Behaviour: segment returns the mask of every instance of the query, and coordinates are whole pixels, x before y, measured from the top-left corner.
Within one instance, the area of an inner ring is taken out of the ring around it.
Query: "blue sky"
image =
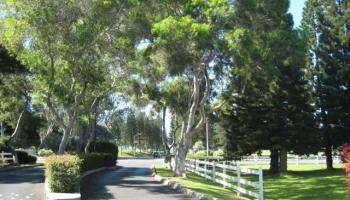
[[[300,24],[302,17],[303,8],[305,4],[306,0],[290,0],[290,5],[289,12],[293,15],[295,26],[296,27],[298,27]]]

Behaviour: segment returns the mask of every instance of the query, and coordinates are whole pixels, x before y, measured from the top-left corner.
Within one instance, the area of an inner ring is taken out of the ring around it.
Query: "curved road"
[[[0,171],[0,200],[44,200],[44,167],[29,167],[25,168],[16,169],[5,171]]]
[[[151,175],[151,166],[161,160],[145,159],[128,159],[126,160],[119,160],[118,163],[119,168],[115,170],[111,170],[97,173],[84,178],[81,190],[83,200],[111,199],[130,200],[169,200],[192,199],[165,186],[154,180],[154,179]]]

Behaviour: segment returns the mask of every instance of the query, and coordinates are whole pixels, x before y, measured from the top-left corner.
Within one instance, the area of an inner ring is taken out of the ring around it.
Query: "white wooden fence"
[[[260,166],[260,170],[241,168],[239,164],[234,165],[230,162],[222,161],[224,162],[214,162],[216,161],[208,162],[207,160],[191,159],[186,159],[186,170],[205,178],[210,180],[215,183],[221,184],[224,187],[232,188],[237,191],[238,196],[243,194],[247,196],[262,200],[264,199],[263,188],[263,172]],[[255,179],[255,181],[249,180],[247,179]],[[247,174],[249,177],[245,178]]]
[[[315,155],[305,156],[292,155],[288,155],[288,165],[311,165],[316,164],[314,165],[325,164],[326,162],[326,157],[324,156]],[[270,156],[259,156],[255,154],[255,155],[244,157],[241,161],[237,161],[242,165],[257,165],[255,166],[262,165],[269,165],[270,163]],[[333,162],[336,163],[341,163],[339,156],[334,156],[333,158]]]
[[[2,161],[2,163],[5,163],[7,161],[12,160],[14,163],[15,159],[14,155],[11,154],[13,153],[9,153],[1,152],[0,154],[0,158]],[[10,156],[12,157],[7,157]]]

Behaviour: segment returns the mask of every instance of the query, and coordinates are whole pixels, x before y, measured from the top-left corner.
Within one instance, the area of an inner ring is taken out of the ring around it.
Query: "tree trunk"
[[[68,138],[70,134],[71,130],[71,128],[67,127],[65,129],[64,127],[63,134],[59,147],[58,153],[60,154],[64,154],[65,150],[66,150],[66,146],[68,142]]]
[[[1,137],[5,136],[4,135],[4,122],[2,121],[0,121],[0,127]]]
[[[329,143],[327,143],[325,149],[326,160],[327,170],[332,170],[334,169],[333,166],[332,149],[332,145]]]
[[[283,148],[280,151],[280,161],[279,172],[286,172],[287,170],[287,164],[288,158],[287,155],[288,157],[287,153],[288,155],[287,149]]]
[[[76,146],[77,144],[76,148],[76,152],[78,153],[81,153],[82,151],[82,147],[85,139],[85,135],[84,133],[85,131],[83,127],[81,127],[83,126],[79,124],[78,127],[78,132],[79,132],[78,136],[78,140]]]
[[[166,119],[165,121],[166,115],[166,108],[167,110],[166,106],[163,106],[162,113],[163,114],[162,119],[162,141],[164,148],[165,152],[165,156],[167,157],[170,156],[170,147],[169,147],[167,138],[166,133],[166,129],[165,125]]]
[[[186,155],[189,149],[192,144],[192,139],[195,133],[201,129],[204,123],[206,116],[206,112],[204,108],[209,96],[210,88],[209,76],[206,70],[205,64],[200,59],[196,70],[198,70],[193,76],[192,93],[190,101],[190,106],[187,112],[187,118],[182,122],[181,138],[179,143],[176,149],[175,160],[175,166],[173,172],[175,176],[183,176],[185,172],[185,167]],[[200,98],[199,77],[200,73],[202,73],[205,81],[205,89],[202,94],[202,98]],[[200,115],[200,119],[196,124],[195,117],[198,111]]]
[[[180,149],[178,147],[175,156],[175,165],[173,171],[174,175],[177,176],[183,176],[185,171],[185,164],[187,152],[188,150],[184,144],[179,144]]]
[[[270,152],[270,167],[269,172],[272,174],[277,174],[279,171],[279,153],[277,149],[271,149]]]
[[[96,113],[92,120],[90,117],[89,122],[89,129],[88,133],[90,137],[89,138],[84,150],[85,153],[88,153],[89,151],[90,146],[93,141],[95,141],[96,137],[96,133],[95,132],[97,120],[96,118],[97,118]]]

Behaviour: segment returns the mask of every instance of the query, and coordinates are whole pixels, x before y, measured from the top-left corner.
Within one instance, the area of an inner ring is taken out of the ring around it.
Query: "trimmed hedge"
[[[71,155],[64,155],[50,156],[46,159],[45,164],[46,168],[45,175],[48,180],[48,185],[52,192],[66,193],[77,192],[79,191],[80,174],[85,172],[91,170],[103,167],[112,167],[116,165],[116,160],[114,155],[107,153],[87,153],[89,154]]]
[[[18,163],[21,164],[35,164],[37,160],[36,156],[30,155],[28,152],[20,150],[16,150],[17,157],[18,159]]]
[[[54,152],[52,150],[48,149],[41,149],[38,151],[38,155],[41,156],[46,157],[54,154]]]
[[[80,176],[82,161],[78,156],[74,155],[56,155],[54,156],[49,156],[45,161],[45,175],[47,179],[48,186],[52,192],[67,193],[71,193],[79,191],[80,181]]]
[[[91,152],[105,153],[109,153],[117,156],[118,152],[118,146],[116,144],[106,141],[96,141],[98,142],[94,142],[90,145],[89,150]]]

